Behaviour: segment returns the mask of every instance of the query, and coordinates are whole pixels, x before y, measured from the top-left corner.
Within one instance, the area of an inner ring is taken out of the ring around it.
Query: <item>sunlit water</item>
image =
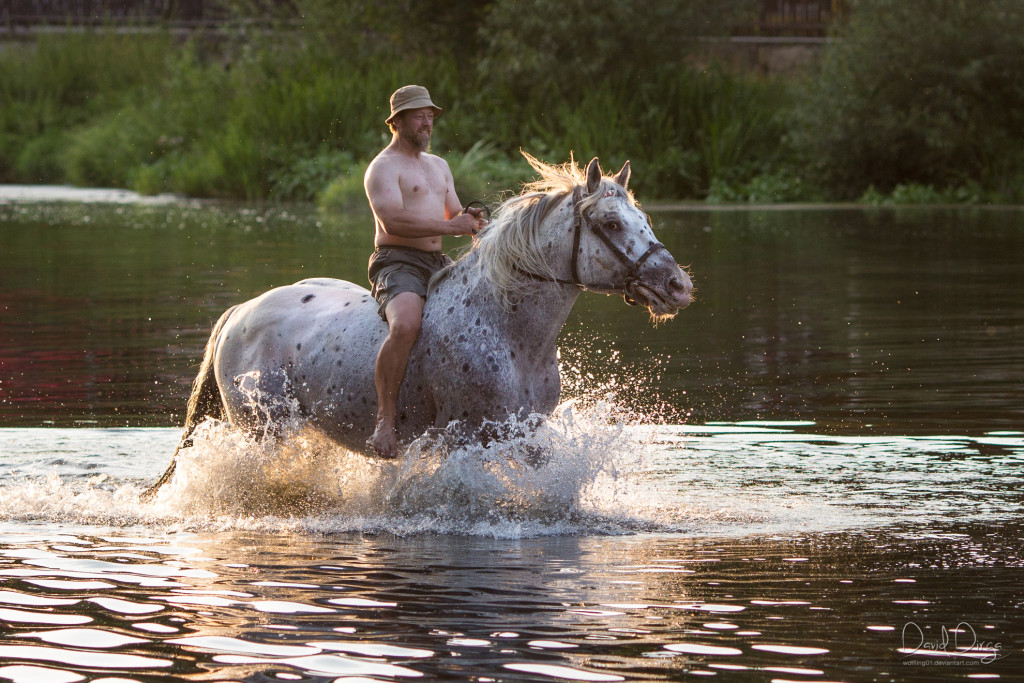
[[[561,363],[569,401],[538,433],[486,448],[419,440],[395,463],[377,463],[338,448],[294,424],[276,441],[251,442],[216,422],[203,426],[170,485],[145,504],[138,496],[164,470],[180,434],[176,426],[212,315],[266,287],[326,271],[361,282],[365,241],[358,227],[291,210],[221,206],[81,208],[0,203],[0,369],[0,679],[19,683],[134,680],[670,680],[813,681],[1015,679],[1024,666],[1022,467],[1024,463],[1022,221],[1018,213],[704,213],[657,216],[666,243],[691,268],[700,291],[693,308],[656,330],[616,300],[583,298],[566,331]]]
[[[247,443],[215,424],[202,432],[177,481],[149,505],[137,496],[160,472],[179,435],[175,429],[0,429],[0,519],[5,519],[0,556],[0,658],[31,668],[0,675],[35,682],[43,666],[72,680],[91,672],[184,676],[213,668],[219,680],[248,678],[258,672],[286,680],[390,679],[406,677],[512,680],[642,680],[716,674],[729,680],[924,680],[935,675],[1006,675],[1020,669],[1022,637],[1020,469],[1024,464],[1024,433],[976,437],[838,437],[815,434],[814,424],[716,425],[697,427],[608,426],[606,416],[563,417],[545,440],[552,460],[533,468],[518,462],[516,445],[454,453],[441,463],[416,448],[403,463],[380,466],[298,434],[278,446]]]

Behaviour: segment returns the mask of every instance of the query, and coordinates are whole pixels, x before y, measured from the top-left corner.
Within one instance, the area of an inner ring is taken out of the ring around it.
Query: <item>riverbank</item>
[[[734,212],[857,211],[873,208],[906,209],[913,208],[948,210],[968,208],[997,211],[1024,212],[1024,204],[962,204],[940,203],[935,204],[843,202],[771,203],[711,203],[704,201],[652,201],[642,203],[644,209],[653,212],[685,213],[690,212]],[[53,203],[114,204],[155,206],[225,200],[209,200],[166,193],[158,195],[145,195],[129,190],[110,188],[82,188],[73,186],[0,184],[0,204],[11,203]],[[314,207],[313,202],[298,202],[309,206]]]
[[[121,189],[87,188],[67,186],[0,184],[0,202],[56,202],[134,204],[169,204],[187,199],[176,195],[166,194],[152,196],[142,195],[133,191]]]

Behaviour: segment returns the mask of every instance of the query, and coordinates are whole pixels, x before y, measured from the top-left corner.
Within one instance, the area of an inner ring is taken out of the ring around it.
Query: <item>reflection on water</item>
[[[310,510],[240,510],[176,497],[141,506],[137,494],[161,470],[177,437],[177,429],[0,429],[0,521],[0,658],[21,670],[0,675],[28,682],[44,671],[75,676],[186,677],[213,670],[219,679],[391,680],[424,676],[445,680],[642,680],[718,675],[733,680],[934,680],[936,672],[1011,677],[1024,657],[1024,632],[1020,631],[1021,509],[1024,498],[1017,483],[1024,456],[1024,433],[958,437],[854,437],[816,434],[812,424],[777,421],[763,425],[631,426],[595,448],[639,451],[630,468],[603,470],[604,482],[558,513],[530,517],[548,498],[517,499],[519,506],[485,509],[472,502],[479,472],[461,463],[463,496],[446,496],[448,482],[431,474],[415,482],[421,499],[446,498],[447,507],[395,508],[385,494],[357,512],[343,495]],[[80,453],[47,467],[40,466],[55,446]],[[292,486],[313,487],[319,471],[293,471]],[[251,489],[263,474],[249,469],[228,484]],[[414,463],[377,467],[378,491],[388,475]],[[80,464],[100,452],[109,462],[91,471]]]
[[[937,673],[1007,675],[1019,669],[1022,646],[1017,585],[1021,560],[986,561],[1006,551],[991,535],[969,525],[955,532],[930,535],[871,532],[730,541],[673,537],[556,537],[507,541],[465,537],[325,537],[247,533],[176,535],[173,541],[124,533],[95,536],[24,532],[3,536],[0,601],[4,630],[0,644],[1,676],[25,682],[44,672],[68,674],[59,680],[83,680],[86,675],[191,677],[215,669],[218,679],[325,677],[361,677],[366,680],[430,677],[443,680],[651,680],[718,674],[736,681],[798,676],[802,680],[933,680]],[[984,565],[987,578],[982,595],[966,594],[949,573],[970,576]],[[69,588],[39,588],[41,579],[104,584]],[[52,620],[60,614],[87,620],[87,625],[61,626]],[[941,561],[940,568],[919,565],[921,552]],[[164,567],[160,583],[138,580],[152,576],[154,567]],[[943,632],[956,631],[956,643],[941,644]]]

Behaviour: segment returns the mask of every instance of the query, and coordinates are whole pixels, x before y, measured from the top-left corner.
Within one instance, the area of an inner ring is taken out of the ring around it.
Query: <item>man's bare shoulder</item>
[[[448,163],[442,158],[433,154],[425,153],[421,155],[424,159],[426,165],[430,168],[433,173],[437,173],[443,178],[447,179],[452,175]]]
[[[390,172],[397,172],[400,161],[392,151],[388,149],[384,149],[373,158],[367,168],[365,174],[368,178],[372,174],[377,175],[386,174]]]
[[[428,153],[423,153],[422,156],[430,163],[441,168],[448,170],[448,165],[446,161],[442,158],[434,154]]]

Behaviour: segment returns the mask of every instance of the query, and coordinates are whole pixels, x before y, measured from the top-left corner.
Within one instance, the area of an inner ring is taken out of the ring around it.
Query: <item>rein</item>
[[[584,194],[582,186],[575,186],[571,197],[573,216],[573,246],[570,266],[572,280],[541,275],[516,267],[517,272],[533,280],[576,286],[582,290],[600,290],[620,293],[628,305],[639,305],[635,295],[635,290],[640,280],[639,271],[643,264],[654,254],[667,248],[659,242],[652,243],[637,260],[632,260],[608,235],[603,227],[590,221],[584,214],[580,204]],[[620,284],[584,283],[580,277],[578,263],[583,230],[585,225],[599,238],[619,261],[627,267],[627,272]]]

